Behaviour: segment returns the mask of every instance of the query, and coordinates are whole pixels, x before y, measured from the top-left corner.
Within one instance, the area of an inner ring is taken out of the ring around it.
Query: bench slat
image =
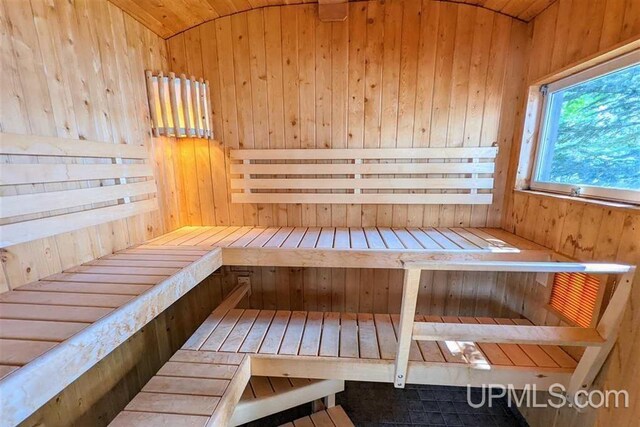
[[[41,341],[32,341],[8,339],[0,339],[0,347],[3,351],[0,351],[0,364],[9,365],[25,365],[37,357],[53,348],[58,344],[57,342]]]
[[[133,298],[133,296],[125,295],[94,294],[72,293],[66,293],[39,291],[25,291],[19,290],[12,292],[7,292],[0,295],[0,302],[5,303],[35,304],[88,307],[98,307],[117,308]]]
[[[214,410],[219,401],[219,397],[162,393],[139,392],[125,408],[126,411],[134,411],[189,415],[199,415],[208,417]]]
[[[231,193],[232,203],[272,203],[295,204],[305,203],[310,204],[490,204],[493,198],[492,194],[392,194],[388,193],[380,194],[327,194],[305,193]]]
[[[17,289],[17,291],[43,291],[50,292],[73,293],[102,294],[125,295],[131,295],[135,296],[140,294],[152,287],[152,285],[130,284],[99,283],[85,282],[66,282],[40,281],[24,285]]]
[[[129,427],[133,426],[140,427],[201,427],[205,426],[208,420],[207,416],[169,414],[145,412],[123,411],[109,425],[112,427]]]
[[[506,325],[464,324],[416,322],[413,329],[413,338],[417,340],[437,341],[456,340],[456,341],[469,340],[478,342],[501,343],[535,344],[586,346],[597,346],[605,343],[602,337],[594,328],[538,326]]]
[[[0,318],[5,319],[36,320],[82,322],[92,323],[111,312],[113,308],[93,307],[80,307],[52,305],[39,305],[8,303],[0,303]]]
[[[66,322],[59,322],[7,319],[0,319],[0,338],[29,340],[53,341],[58,342],[63,341],[88,326],[88,323]]]

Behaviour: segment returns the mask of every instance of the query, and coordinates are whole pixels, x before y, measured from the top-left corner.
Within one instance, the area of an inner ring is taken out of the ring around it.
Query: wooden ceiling
[[[260,7],[288,4],[314,3],[318,0],[109,0],[163,38],[167,38],[207,21],[223,16]],[[556,0],[446,0],[454,2],[473,4],[528,22]]]

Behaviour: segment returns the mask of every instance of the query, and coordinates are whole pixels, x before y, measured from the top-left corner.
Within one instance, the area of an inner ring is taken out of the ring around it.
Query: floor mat
[[[454,387],[419,385],[407,385],[405,389],[397,389],[389,383],[345,382],[345,392],[337,394],[336,403],[342,405],[345,411],[357,427],[424,427],[428,426],[467,427],[526,427],[527,423],[515,407],[508,407],[506,399],[494,400],[491,408],[486,405],[475,409],[467,403],[467,390],[463,387]],[[274,427],[310,414],[311,404],[300,406],[248,424],[245,427]],[[471,394],[472,402],[480,402],[482,398],[481,389],[472,389]]]

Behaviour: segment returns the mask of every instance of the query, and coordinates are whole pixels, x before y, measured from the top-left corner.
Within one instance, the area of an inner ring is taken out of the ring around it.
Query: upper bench
[[[437,228],[427,227],[399,228],[377,227],[294,227],[212,226],[193,226],[182,228],[150,241],[145,247],[198,247],[202,248],[221,247],[224,265],[246,266],[330,267],[349,268],[380,268],[403,269],[405,262],[419,260],[466,261],[491,261],[499,260],[522,261],[547,261],[558,256],[550,250],[500,229],[488,228]]]

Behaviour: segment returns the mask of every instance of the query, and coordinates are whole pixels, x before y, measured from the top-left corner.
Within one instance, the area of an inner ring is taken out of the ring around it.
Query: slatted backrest
[[[144,146],[85,141],[28,135],[4,134],[0,135],[0,153],[4,162],[0,167],[0,248],[128,217],[157,209],[156,186],[151,166],[148,162],[148,152]]]
[[[232,162],[230,168],[231,175],[232,203],[323,203],[334,204],[349,203],[381,204],[492,204],[493,175],[495,168],[496,147],[478,147],[474,148],[418,148],[396,149],[297,149],[231,150],[230,157]]]

